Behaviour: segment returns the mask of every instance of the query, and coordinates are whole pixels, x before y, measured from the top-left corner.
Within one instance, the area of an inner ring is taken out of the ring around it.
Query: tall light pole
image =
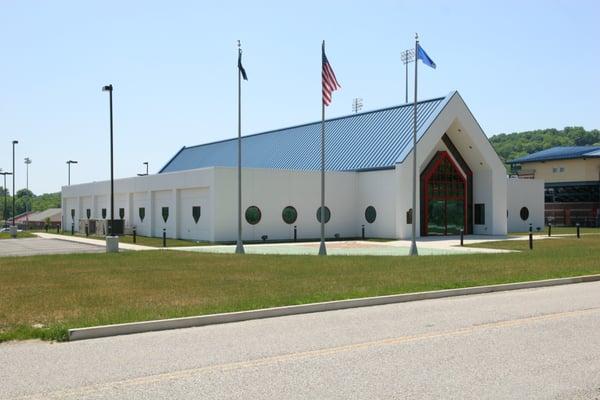
[[[68,186],[70,186],[70,179],[71,173],[70,175],[71,164],[78,164],[78,161],[73,160],[69,160],[65,162],[68,166]]]
[[[415,49],[409,49],[404,51],[401,54],[401,60],[402,62],[405,66],[405,103],[408,103],[408,64],[415,61]]]
[[[26,210],[25,208],[26,216],[26,229],[29,229],[29,219],[28,208],[30,200],[28,185],[28,174],[29,166],[32,162],[32,160],[28,157],[24,158],[24,162],[26,165],[26,197]]]
[[[113,88],[112,83],[103,87],[101,91],[107,91],[109,95],[110,130],[110,192],[111,196],[110,205],[110,221],[109,238],[107,238],[107,252],[118,252],[118,237],[114,237],[114,168],[113,145]]]
[[[6,176],[8,175],[12,175],[12,172],[3,172],[0,168],[0,175],[3,175],[4,179],[4,187],[3,185],[4,192],[4,204],[3,213],[4,225],[7,225],[7,196],[8,190],[6,186]]]
[[[13,178],[12,193],[13,193],[12,200],[12,225],[11,236],[16,237],[17,229],[16,231],[15,220],[15,200],[16,196],[15,189],[15,145],[19,143],[18,142],[17,140],[13,140],[12,143],[13,157],[12,161],[13,169],[12,180]]]

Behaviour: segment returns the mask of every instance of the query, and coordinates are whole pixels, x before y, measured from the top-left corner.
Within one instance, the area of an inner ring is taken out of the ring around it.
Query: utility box
[[[113,227],[112,232],[113,235],[123,235],[124,233],[124,226],[125,224],[123,219],[116,219],[115,218]],[[107,224],[107,236],[111,231],[110,226],[111,228],[111,222],[110,220],[106,220]]]
[[[108,236],[110,233],[110,219],[104,220],[94,220],[94,231],[95,235],[102,236]],[[115,219],[114,222],[114,230],[113,235],[124,235],[124,230],[125,220]]]
[[[79,222],[79,230],[77,230],[81,233],[85,232],[85,228],[87,225],[88,229],[88,234],[92,235],[96,235],[97,220],[93,219],[80,219]]]

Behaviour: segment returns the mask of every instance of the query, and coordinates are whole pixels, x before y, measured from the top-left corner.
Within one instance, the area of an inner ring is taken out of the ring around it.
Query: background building
[[[510,161],[517,175],[521,178],[534,178],[543,180],[545,184],[545,220],[556,225],[574,225],[578,223],[585,226],[600,226],[600,146],[576,146],[574,147],[556,147],[541,151]]]
[[[543,204],[543,190],[531,181],[509,186],[504,166],[458,92],[452,92],[447,96],[418,102],[418,208],[414,219],[420,236],[458,234],[461,228],[468,234],[507,234],[508,218],[518,218],[528,224],[536,218],[543,223],[543,215],[536,215],[536,203]],[[326,237],[361,237],[363,226],[367,237],[410,238],[412,219],[412,165],[413,105],[407,104],[333,119],[326,121]],[[236,237],[237,205],[236,182],[237,139],[233,139],[191,147],[184,147],[155,175],[120,179],[115,182],[115,218],[123,219],[126,229],[136,227],[139,235],[160,236],[164,229],[169,237],[214,241],[233,241]],[[318,210],[320,205],[320,123],[318,122],[242,137],[244,240],[283,240],[319,238]],[[63,222],[68,228],[74,223],[76,230],[88,220],[109,218],[109,181],[62,187]],[[520,191],[519,206],[530,208],[531,212],[525,219],[507,212],[508,189],[513,187]]]

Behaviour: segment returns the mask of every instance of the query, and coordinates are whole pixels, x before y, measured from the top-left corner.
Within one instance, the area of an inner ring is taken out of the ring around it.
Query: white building
[[[416,219],[417,231],[421,236],[458,234],[461,228],[467,233],[505,235],[508,225],[520,228],[539,218],[543,221],[543,186],[531,181],[509,184],[504,166],[458,92],[451,92],[449,96],[418,102],[417,164],[419,171]],[[326,224],[326,237],[361,237],[363,225],[367,237],[409,238],[411,233],[413,105],[408,104],[326,120],[326,203],[330,217]],[[168,237],[219,242],[236,240],[237,230],[237,139],[232,139],[203,145],[183,148],[155,175],[115,180],[115,219],[123,219],[126,230],[135,227],[139,235],[160,236],[165,228]],[[259,241],[265,234],[269,240],[293,240],[295,231],[298,239],[318,238],[320,226],[317,216],[320,203],[320,122],[242,137],[243,239]],[[109,182],[105,181],[62,187],[63,226],[79,228],[81,222],[110,218]],[[509,206],[516,209],[527,207],[530,212],[524,221],[519,214],[508,210]]]

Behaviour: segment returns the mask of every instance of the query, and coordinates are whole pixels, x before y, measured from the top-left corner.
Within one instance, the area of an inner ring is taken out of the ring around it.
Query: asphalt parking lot
[[[58,254],[81,253],[88,253],[105,252],[104,246],[98,246],[90,244],[85,244],[56,239],[36,238],[24,238],[22,239],[6,239],[0,240],[0,257],[15,256],[26,256],[39,255]]]

